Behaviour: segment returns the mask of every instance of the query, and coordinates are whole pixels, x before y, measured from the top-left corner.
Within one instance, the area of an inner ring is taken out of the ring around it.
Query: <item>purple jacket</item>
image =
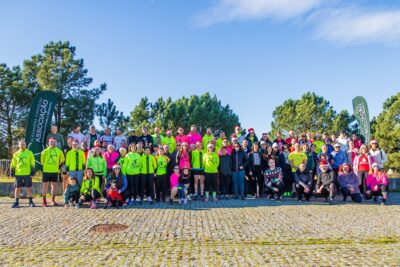
[[[341,188],[346,187],[346,188],[353,187],[354,191],[354,194],[359,193],[360,193],[359,186],[359,177],[354,172],[350,172],[346,174],[342,173],[339,174],[338,180]]]

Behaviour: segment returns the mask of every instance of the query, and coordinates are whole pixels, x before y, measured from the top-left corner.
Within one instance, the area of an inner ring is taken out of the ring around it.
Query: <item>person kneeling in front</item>
[[[343,196],[343,201],[346,201],[348,196],[350,196],[352,200],[353,201],[357,203],[361,203],[362,199],[360,192],[359,186],[360,184],[360,180],[358,176],[354,172],[351,166],[347,163],[344,163],[339,169],[339,175],[338,180],[340,185],[340,189]]]
[[[96,200],[101,197],[100,182],[99,177],[95,176],[93,170],[94,169],[88,168],[85,172],[84,178],[81,186],[80,193],[80,198],[78,204],[75,208],[80,208],[83,202],[89,202],[90,204],[90,208],[92,209],[96,209]]]
[[[331,204],[333,203],[336,192],[335,179],[335,175],[334,171],[330,170],[329,165],[327,161],[321,161],[320,164],[320,168],[321,172],[318,176],[318,177],[313,195],[316,197],[324,197],[327,202],[329,198],[330,205]]]
[[[127,189],[128,183],[125,175],[122,174],[121,169],[121,165],[115,164],[112,168],[112,173],[108,176],[105,190],[104,195],[106,196],[107,202],[104,208],[106,208],[109,206],[115,206],[118,208],[123,205],[127,207],[127,202],[123,201],[129,198],[129,193]]]
[[[313,181],[312,176],[308,170],[307,171],[306,166],[303,162],[301,165],[300,163],[299,169],[294,173],[295,187],[297,193],[298,199],[298,201],[302,201],[304,195],[306,201],[309,201],[312,194],[311,190]]]

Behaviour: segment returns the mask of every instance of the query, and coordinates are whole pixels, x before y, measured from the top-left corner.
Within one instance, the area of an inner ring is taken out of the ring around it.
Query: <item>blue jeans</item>
[[[243,198],[244,196],[244,180],[245,172],[246,171],[242,170],[237,172],[236,171],[232,172],[232,176],[234,187],[234,192],[235,196],[238,196],[238,190],[240,190],[240,194]]]

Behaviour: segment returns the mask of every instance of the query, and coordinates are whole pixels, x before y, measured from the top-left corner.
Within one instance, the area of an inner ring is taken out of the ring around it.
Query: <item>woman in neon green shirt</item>
[[[214,148],[215,148],[213,144],[208,144],[207,147],[208,151],[204,154],[203,159],[203,163],[205,174],[205,182],[207,189],[205,193],[206,196],[204,200],[208,201],[209,193],[211,190],[213,197],[214,201],[217,201],[216,195],[216,191],[218,190],[217,186],[218,172],[219,162],[219,158],[218,153],[214,152]]]
[[[168,164],[170,160],[165,154],[164,148],[160,147],[158,151],[158,155],[156,157],[157,166],[155,182],[156,186],[156,201],[159,202],[162,200],[162,202],[165,202],[168,189],[167,186],[167,170]]]

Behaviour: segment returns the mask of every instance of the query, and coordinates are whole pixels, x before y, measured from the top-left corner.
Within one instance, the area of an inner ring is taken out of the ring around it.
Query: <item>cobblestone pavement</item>
[[[0,266],[167,266],[171,265],[194,266],[344,266],[400,266],[400,194],[391,194],[389,205],[381,206],[369,201],[359,205],[348,202],[344,204],[338,201],[333,205],[321,202],[300,203],[292,200],[284,200],[279,203],[272,200],[261,199],[244,201],[236,200],[226,200],[218,202],[193,202],[184,207],[177,204],[144,204],[131,209],[121,209],[97,210],[56,207],[43,208],[39,207],[31,209],[26,207],[27,200],[21,200],[22,207],[18,209],[10,209],[12,198],[0,198]],[[95,233],[92,229],[96,224],[125,223],[129,228],[119,233]]]

